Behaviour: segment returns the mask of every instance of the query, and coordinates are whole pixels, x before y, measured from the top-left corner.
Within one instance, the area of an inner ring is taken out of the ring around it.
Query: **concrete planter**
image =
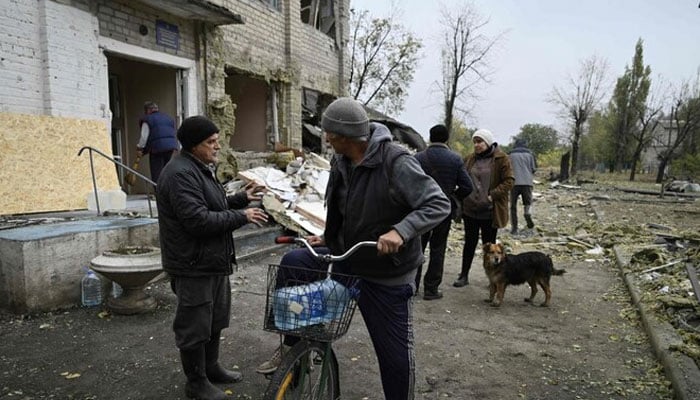
[[[123,290],[122,295],[117,298],[109,297],[106,303],[108,308],[115,313],[129,315],[152,311],[156,306],[156,301],[142,290],[146,284],[163,272],[160,249],[156,247],[144,246],[128,246],[113,250],[106,251],[101,255],[91,260],[91,267],[94,271],[119,284]]]

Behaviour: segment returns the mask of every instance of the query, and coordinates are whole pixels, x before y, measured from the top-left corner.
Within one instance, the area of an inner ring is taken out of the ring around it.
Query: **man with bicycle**
[[[435,181],[424,173],[419,163],[404,149],[393,143],[389,130],[382,124],[370,123],[363,106],[352,98],[339,98],[328,106],[322,116],[322,125],[327,141],[335,151],[326,193],[327,216],[324,235],[308,237],[310,245],[327,247],[331,254],[341,254],[360,241],[377,241],[376,249],[363,248],[345,261],[336,264],[336,271],[361,276],[358,304],[376,352],[386,399],[397,400],[413,399],[415,377],[412,303],[417,268],[423,263],[421,235],[433,228],[446,218],[450,211],[450,202]],[[317,269],[326,268],[305,249],[297,249],[286,254],[281,261],[281,266],[299,266]],[[278,367],[284,349],[282,345],[272,358],[258,367],[259,373],[271,373]],[[284,343],[290,346],[296,340],[287,334]]]

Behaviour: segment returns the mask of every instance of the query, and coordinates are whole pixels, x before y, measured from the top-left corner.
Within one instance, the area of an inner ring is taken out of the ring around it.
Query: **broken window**
[[[277,10],[280,10],[280,0],[260,0],[260,1],[269,5]]]
[[[301,0],[301,21],[310,25],[331,37],[331,38],[335,38],[335,27],[334,4],[333,0]]]

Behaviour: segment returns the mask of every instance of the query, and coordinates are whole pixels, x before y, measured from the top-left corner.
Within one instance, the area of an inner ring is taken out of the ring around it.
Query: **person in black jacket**
[[[218,362],[220,331],[229,326],[231,299],[229,275],[233,272],[232,264],[236,263],[232,231],[248,223],[260,224],[267,221],[267,215],[260,208],[245,208],[251,200],[260,200],[255,194],[263,188],[249,184],[244,191],[228,197],[222,185],[217,181],[214,169],[219,149],[219,128],[203,115],[186,118],[176,133],[182,145],[182,152],[171,160],[162,171],[157,187],[157,204],[163,269],[170,275],[172,291],[177,295],[177,307],[173,324],[176,342],[187,381],[185,389],[187,397],[201,399],[225,399],[225,393],[211,383],[234,383],[243,379],[240,373],[224,369]]]
[[[446,195],[455,197],[454,202],[460,202],[472,192],[473,188],[471,180],[464,166],[462,158],[456,153],[451,150],[447,144],[449,133],[445,125],[435,125],[430,130],[430,144],[427,149],[415,155],[425,173],[435,180]],[[424,300],[434,300],[442,298],[442,292],[437,290],[443,279],[444,259],[448,237],[452,221],[452,215],[455,211],[456,204],[453,203],[450,215],[431,230],[423,235],[421,240],[423,251],[430,243],[430,257],[424,280]],[[422,270],[422,264],[418,269],[416,277],[416,293],[420,285]]]
[[[413,399],[415,378],[412,304],[416,271],[423,261],[420,237],[447,217],[451,206],[448,199],[433,179],[425,174],[416,159],[405,150],[392,142],[391,134],[385,125],[370,122],[362,104],[351,98],[339,98],[328,106],[322,116],[322,125],[327,141],[335,151],[326,192],[327,213],[324,235],[307,237],[311,245],[327,247],[317,251],[341,254],[357,243],[363,241],[377,241],[376,248],[364,248],[343,262],[334,264],[342,272],[360,276],[358,305],[376,352],[385,399],[394,400]],[[280,266],[303,266],[325,271],[325,266],[312,257],[307,249],[297,249],[284,254]],[[278,366],[285,347],[281,345],[270,360],[261,364],[256,371],[262,373],[272,373]],[[292,335],[285,335],[284,345],[293,345]]]

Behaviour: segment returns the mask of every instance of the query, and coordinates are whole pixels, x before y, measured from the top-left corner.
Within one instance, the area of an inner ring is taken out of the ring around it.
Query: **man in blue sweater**
[[[459,202],[470,194],[473,188],[471,180],[464,167],[464,163],[460,156],[448,147],[449,132],[444,125],[435,125],[430,130],[430,144],[427,149],[414,155],[419,162],[424,172],[433,178],[448,197],[456,196]],[[424,280],[424,300],[433,300],[442,298],[442,293],[437,289],[442,281],[445,254],[447,242],[452,220],[452,211],[442,222],[421,237],[423,252],[430,243],[430,257]],[[419,266],[416,278],[416,293],[420,284],[423,266]],[[451,206],[453,208],[457,206],[453,199]]]

